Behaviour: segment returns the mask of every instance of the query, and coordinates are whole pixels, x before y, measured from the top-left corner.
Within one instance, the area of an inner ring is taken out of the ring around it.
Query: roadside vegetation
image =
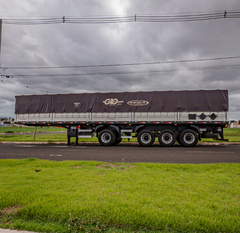
[[[0,128],[0,133],[8,133],[8,135],[0,135],[0,141],[32,141],[47,142],[51,143],[58,142],[66,142],[67,140],[67,133],[65,128],[51,127],[38,127],[35,139],[34,138],[34,134],[29,135],[23,134],[26,133],[35,132],[35,127],[7,127],[5,128]],[[240,142],[240,129],[238,129],[224,128],[224,135],[226,139],[229,139],[229,142]],[[98,139],[95,137],[92,138],[80,139],[79,142],[98,142]],[[216,142],[216,140],[210,139],[202,139],[202,142]],[[56,131],[60,131],[63,133],[56,134],[52,134],[49,132],[54,132]],[[137,142],[137,138],[134,138],[129,141],[133,142]],[[128,142],[128,139],[123,139],[122,142]],[[75,142],[75,138],[71,138],[71,142]],[[11,135],[14,133],[21,133],[17,135]],[[158,139],[156,138],[155,142],[158,142]],[[49,134],[44,134],[44,133],[48,133]]]
[[[36,127],[23,127],[19,126],[21,127],[0,127],[0,133],[26,133],[35,132]],[[68,131],[64,128],[60,127],[37,127],[37,133],[49,132],[60,131]]]
[[[0,183],[0,227],[29,230],[43,232],[163,232],[167,233],[192,232],[222,232],[235,233],[240,232],[240,164],[208,164],[204,165],[156,164],[144,164],[88,162],[76,161],[66,161],[60,162],[41,160],[31,158],[20,160],[1,160],[0,165],[1,178]]]

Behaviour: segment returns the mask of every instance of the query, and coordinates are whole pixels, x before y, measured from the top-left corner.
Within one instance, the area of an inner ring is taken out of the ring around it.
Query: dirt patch
[[[17,214],[18,210],[22,207],[16,206],[12,206],[14,207],[7,207],[0,211],[1,215],[13,215]]]
[[[82,166],[72,166],[69,168],[82,168]]]
[[[96,175],[104,176],[105,175],[104,171],[103,173],[99,173]]]
[[[107,163],[99,165],[95,166],[98,168],[114,168],[121,167],[124,165],[118,164]]]
[[[120,170],[123,170],[128,168],[135,167],[135,165],[120,164],[106,163],[103,164],[95,166],[98,168],[113,168],[111,169],[116,168]]]

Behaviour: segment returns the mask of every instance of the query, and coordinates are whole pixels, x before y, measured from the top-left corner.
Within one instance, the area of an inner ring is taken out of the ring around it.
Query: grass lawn
[[[12,135],[9,133],[9,135],[0,135],[0,141],[31,141],[48,142],[52,143],[53,142],[66,142],[67,140],[67,136],[65,133],[59,134],[41,134],[41,132],[62,131],[66,132],[66,129],[62,128],[52,127],[44,127],[42,128],[38,127],[36,136],[34,141],[34,135]],[[229,142],[240,142],[240,129],[236,129],[224,128],[224,135],[226,139],[229,139]],[[0,129],[0,134],[2,129],[2,133],[6,132],[13,132],[11,133],[18,132],[34,132],[36,128],[32,127],[20,127],[22,128],[14,127],[8,127]],[[79,139],[79,142],[98,142],[98,139],[95,137],[88,139]],[[215,140],[211,139],[202,139],[202,142],[216,142]],[[136,137],[129,140],[132,142],[137,142],[137,138]],[[75,142],[75,138],[71,138],[71,142]],[[121,141],[125,142],[128,142],[128,139],[124,139]],[[156,137],[155,141],[158,142],[158,140]]]
[[[59,162],[33,159],[26,159],[22,160],[0,160],[0,227],[46,232],[167,232],[175,233],[184,232],[222,232],[235,233],[240,232],[240,164],[209,164],[205,165],[151,164],[108,163],[94,162],[68,161]],[[37,172],[34,170],[42,170]]]
[[[23,127],[19,126],[21,127],[0,127],[0,133],[20,133],[35,132],[35,127]],[[64,128],[58,127],[37,127],[37,133],[45,132],[60,131],[68,131]]]

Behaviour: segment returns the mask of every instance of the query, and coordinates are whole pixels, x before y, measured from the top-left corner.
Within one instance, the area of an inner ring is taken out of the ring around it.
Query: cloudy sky
[[[16,95],[29,94],[64,93],[141,91],[151,91],[217,89],[225,89],[229,90],[230,119],[240,120],[240,58],[188,62],[164,63],[140,65],[67,68],[30,69],[10,69],[16,67],[48,67],[71,66],[86,66],[120,64],[147,63],[232,57],[240,56],[240,18],[228,18],[228,12],[226,18],[212,20],[176,22],[141,22],[137,20],[140,15],[176,16],[189,14],[194,15],[203,13],[212,14],[216,12],[223,12],[240,11],[240,0],[203,0],[199,1],[187,0],[131,0],[20,0],[0,0],[0,17],[3,21],[2,28],[1,60],[0,97],[0,116],[14,116],[14,100]],[[69,23],[69,18],[89,17],[94,18],[135,16],[136,13],[137,22],[84,24],[74,23]],[[37,19],[55,18],[60,19],[65,16],[66,23],[31,25],[31,21]],[[9,22],[18,23],[24,19],[30,20],[30,25],[7,24]],[[14,76],[8,79],[6,75]]]

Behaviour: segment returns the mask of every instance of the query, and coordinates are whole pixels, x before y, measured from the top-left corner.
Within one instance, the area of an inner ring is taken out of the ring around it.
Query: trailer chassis
[[[155,140],[157,137],[159,142],[162,146],[173,146],[176,141],[183,146],[194,146],[203,138],[212,138],[215,140],[219,140],[228,141],[228,139],[224,139],[223,128],[228,127],[228,121],[222,121],[211,122],[205,121],[198,121],[190,122],[192,121],[182,122],[175,121],[169,122],[131,122],[132,121],[124,122],[116,122],[112,121],[106,122],[50,122],[15,122],[18,124],[33,126],[60,126],[67,129],[68,146],[72,143],[70,141],[71,137],[77,138],[76,139],[75,145],[77,145],[80,138],[90,138],[96,135],[101,145],[106,146],[118,145],[124,137],[129,140],[134,137],[137,137],[138,141],[141,146],[151,146]]]

